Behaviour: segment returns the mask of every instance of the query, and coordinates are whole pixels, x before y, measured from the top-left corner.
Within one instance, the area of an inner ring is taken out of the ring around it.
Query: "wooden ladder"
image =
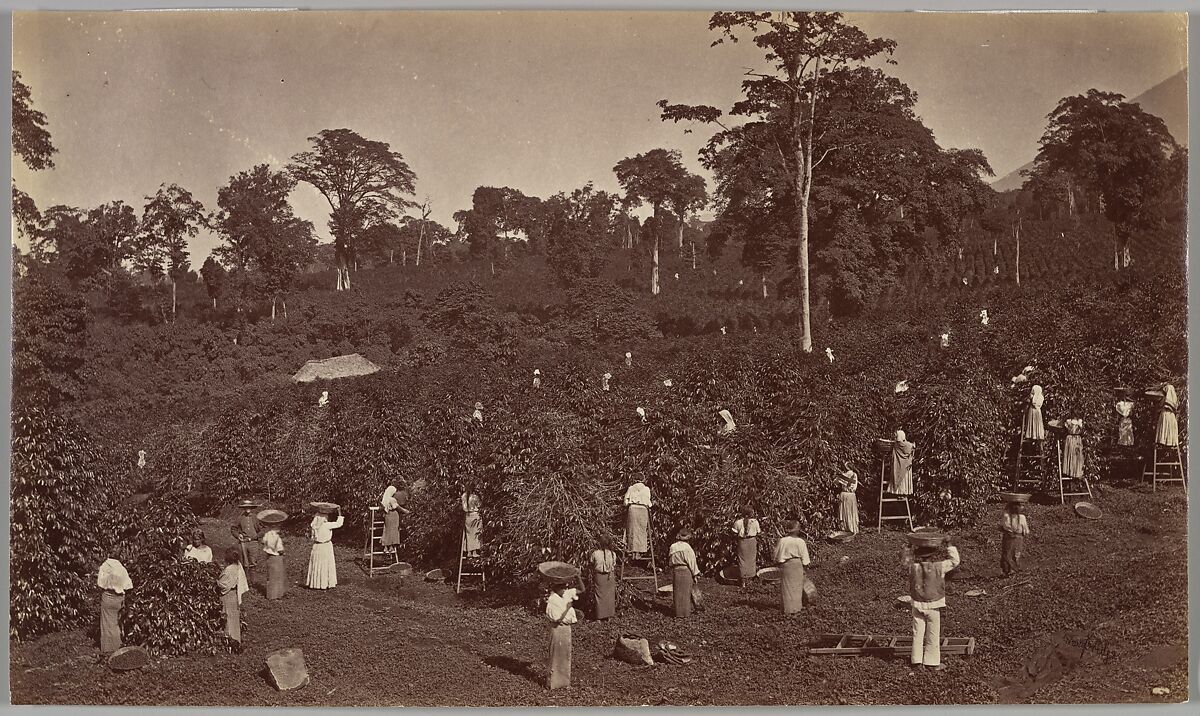
[[[1058,467],[1060,499],[1061,505],[1066,503],[1065,497],[1080,497],[1087,496],[1090,500],[1093,496],[1088,480],[1084,477],[1075,478],[1063,475],[1063,439],[1057,440]],[[1082,483],[1085,492],[1072,492],[1067,490],[1076,489],[1073,484],[1077,482]]]
[[[1152,460],[1143,473],[1143,480],[1150,479],[1152,483],[1152,490],[1156,491],[1158,482],[1168,483],[1181,482],[1186,491],[1187,485],[1186,474],[1184,466],[1184,449],[1183,445],[1171,446],[1160,445],[1156,443],[1153,448]],[[1160,460],[1160,450],[1164,455],[1164,459]],[[1178,477],[1173,476],[1178,469]],[[1173,455],[1173,460],[1167,458]],[[1168,477],[1158,477],[1163,474]]]
[[[886,657],[903,656],[910,653],[913,639],[912,635],[904,636],[848,634],[827,634],[817,637],[807,648],[807,653],[814,655],[862,656],[872,655]],[[940,641],[941,654],[973,656],[975,650],[975,639],[971,637],[942,637]]]
[[[464,528],[460,542],[460,556],[456,578],[456,593],[461,593],[463,577],[480,577],[479,583],[481,591],[486,591],[486,569],[484,557],[469,557],[467,554],[465,532]],[[473,568],[478,571],[464,571],[464,567]]]
[[[627,556],[627,540],[628,536],[627,529],[623,530],[622,541],[623,546],[619,577],[621,581],[653,580],[656,594],[659,587],[658,575],[656,565],[657,564],[654,549],[655,538],[651,513],[651,508],[647,508],[647,540],[649,551],[648,567],[650,575],[626,575],[626,563],[634,561]],[[639,558],[638,562],[644,561]]]
[[[369,507],[368,521],[369,527],[367,531],[364,552],[363,566],[368,575],[372,577],[377,573],[390,570],[398,561],[398,554],[394,556],[392,562],[385,564],[387,553],[383,550],[382,541],[384,530],[384,519],[381,513],[381,507],[377,506]],[[380,561],[377,564],[377,557]]]
[[[1023,488],[1030,488],[1031,493],[1041,488],[1041,479],[1031,479],[1025,476],[1029,469],[1031,461],[1039,466],[1043,459],[1043,441],[1026,439],[1022,433],[1019,439],[1014,478],[1014,489],[1018,492],[1024,492]],[[1031,443],[1037,446],[1038,450],[1035,454],[1028,453],[1025,449],[1026,443]]]
[[[891,494],[887,490],[886,474],[887,470],[887,456],[881,459],[880,493],[879,498],[877,532],[881,532],[883,523],[887,521],[896,521],[900,520],[907,521],[910,532],[915,529],[913,521],[909,499],[906,495],[893,495],[889,498],[884,495]],[[884,516],[884,504],[903,503],[905,512],[903,515],[896,515]]]

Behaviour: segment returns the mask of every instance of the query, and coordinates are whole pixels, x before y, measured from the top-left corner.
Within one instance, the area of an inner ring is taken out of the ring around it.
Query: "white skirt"
[[[306,583],[307,587],[315,589],[326,589],[336,587],[337,581],[336,566],[333,547],[331,542],[313,544],[309,562]]]

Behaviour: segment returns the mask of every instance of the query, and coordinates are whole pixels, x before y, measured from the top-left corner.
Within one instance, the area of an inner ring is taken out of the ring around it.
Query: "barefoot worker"
[[[233,653],[241,653],[241,627],[240,606],[243,594],[248,590],[241,561],[242,550],[238,547],[231,547],[226,550],[226,565],[218,579],[218,590],[221,595],[225,622],[225,632]]]
[[[900,496],[911,496],[914,491],[913,487],[912,466],[915,447],[914,443],[907,441],[906,435],[903,430],[897,430],[892,445],[892,470],[891,483],[887,490],[892,494]]]
[[[330,589],[337,587],[337,579],[335,557],[331,541],[333,529],[340,528],[344,523],[344,516],[340,515],[340,508],[337,504],[317,502],[311,504],[318,511],[310,524],[310,533],[313,543],[308,568],[306,586],[312,589]],[[337,514],[336,519],[330,520],[332,514]]]
[[[780,565],[781,577],[781,596],[782,608],[784,615],[802,612],[805,579],[805,569],[811,562],[806,543],[800,536],[801,526],[798,520],[792,519],[785,524],[786,536],[782,537],[777,544],[774,557],[776,562]]]
[[[652,505],[650,489],[644,482],[642,477],[636,476],[624,495],[624,503],[626,507],[626,547],[631,559],[641,559],[648,550],[649,532],[649,510]]]
[[[286,513],[279,510],[270,509],[260,512],[257,516],[258,520],[267,526],[261,537],[261,545],[267,561],[267,571],[266,598],[273,601],[282,598],[286,591],[287,583],[286,566],[284,556],[284,544],[279,531],[279,525],[288,519]]]
[[[592,552],[591,557],[593,592],[595,603],[595,619],[605,621],[615,615],[616,587],[614,571],[616,563],[615,546],[611,537],[603,533],[598,539],[598,548]]]
[[[960,564],[959,551],[951,544],[948,536],[926,533],[909,534],[910,544],[906,545],[902,558],[902,566],[908,575],[911,604],[913,641],[911,651],[911,665],[915,668],[943,669],[940,660],[940,646],[941,634],[940,611],[945,605],[945,575]],[[947,554],[948,559],[944,559],[938,544]]]
[[[737,549],[740,581],[743,588],[757,575],[757,568],[758,536],[761,530],[759,522],[754,516],[754,510],[749,504],[742,507],[741,518],[734,521],[732,530],[737,541]]]
[[[1042,413],[1042,407],[1044,403],[1044,396],[1042,386],[1034,384],[1031,389],[1027,401],[1022,424],[1022,437],[1026,440],[1043,441],[1046,436]]]
[[[693,606],[693,586],[698,580],[700,575],[694,551],[688,542],[692,535],[691,531],[686,527],[679,530],[676,541],[670,546],[668,563],[672,569],[673,599],[673,613],[676,618],[685,618],[691,615]]]
[[[101,565],[98,572],[97,585],[103,591],[101,595],[99,627],[100,639],[100,651],[103,656],[111,653],[122,647],[119,617],[124,604],[124,593],[132,589],[133,585],[127,571],[120,561],[109,558]]]

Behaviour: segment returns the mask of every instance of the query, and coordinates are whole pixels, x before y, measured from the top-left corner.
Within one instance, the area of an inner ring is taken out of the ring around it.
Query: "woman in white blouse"
[[[317,514],[310,524],[310,532],[313,542],[307,574],[306,586],[313,589],[328,589],[337,587],[336,565],[332,543],[332,530],[343,526],[345,518],[338,513],[336,519],[330,521],[329,514],[339,512],[337,507],[319,506]]]
[[[578,616],[573,604],[584,590],[581,578],[577,578],[577,588],[568,588],[565,580],[554,584],[547,600],[546,615],[549,620],[551,632],[547,685],[549,689],[569,688],[571,675],[572,641],[571,625],[577,623]]]
[[[747,505],[742,508],[742,517],[734,521],[732,530],[737,540],[737,547],[741,585],[743,589],[757,574],[757,558],[758,542],[757,537],[761,531],[759,521],[755,519],[753,508]]]
[[[805,541],[799,537],[801,526],[798,520],[789,520],[786,525],[787,535],[780,539],[775,550],[775,561],[779,564],[782,573],[781,588],[782,609],[785,614],[799,613],[802,609],[805,578],[805,569],[811,562]]]
[[[480,498],[470,485],[466,485],[461,496],[461,507],[464,513],[464,536],[466,557],[478,557],[481,547],[481,533],[483,523],[480,514],[482,503]]]
[[[197,562],[202,562],[211,563],[213,560],[213,553],[211,547],[206,544],[203,531],[199,529],[195,529],[192,533],[192,540],[186,549],[184,555],[184,560],[193,560]]]

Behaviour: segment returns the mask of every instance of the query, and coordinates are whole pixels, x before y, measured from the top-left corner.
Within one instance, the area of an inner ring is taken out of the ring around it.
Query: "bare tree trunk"
[[[287,306],[285,296],[280,299],[283,309],[283,316],[285,320],[288,318],[287,310]]]
[[[490,268],[491,276],[495,277],[495,271],[494,260],[493,260],[491,261],[490,262]]]
[[[765,272],[761,274],[761,287],[762,297],[765,301],[768,297],[767,277]]]
[[[172,322],[174,322],[176,318],[177,306],[177,282],[172,278],[171,282],[172,292]]]
[[[213,296],[212,301],[212,306],[214,310],[217,308],[217,298]]]
[[[390,249],[389,252],[389,265],[394,264],[394,249]]]
[[[623,248],[628,249],[633,249],[633,237],[630,217],[625,217],[625,239]]]
[[[402,247],[402,265],[406,267],[407,265],[407,251],[406,247]]]
[[[277,294],[272,297],[272,306],[271,319],[273,323],[276,318],[276,305],[278,298]]]
[[[1019,287],[1020,283],[1020,220],[1018,220],[1015,226],[1016,248],[1015,273],[1016,283]]]
[[[684,247],[684,223],[683,214],[681,211],[678,218],[679,219],[678,232],[678,248],[681,255]]]
[[[654,256],[650,261],[650,294],[655,295],[659,295],[659,235],[657,230],[654,234]]]
[[[692,264],[692,268],[694,271],[697,267],[697,260],[695,244],[694,240],[691,241]]]

